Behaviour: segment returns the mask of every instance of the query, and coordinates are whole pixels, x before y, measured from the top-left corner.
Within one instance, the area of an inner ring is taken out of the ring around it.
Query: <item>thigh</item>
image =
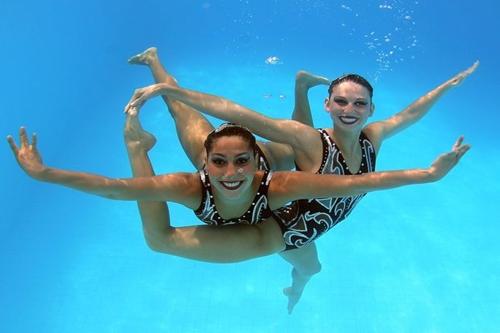
[[[275,220],[271,218],[255,225],[236,224],[225,226],[199,226],[172,228],[169,234],[164,241],[164,252],[175,255],[201,261],[225,263],[241,261],[272,254],[283,250],[285,245],[283,239],[281,229]]]

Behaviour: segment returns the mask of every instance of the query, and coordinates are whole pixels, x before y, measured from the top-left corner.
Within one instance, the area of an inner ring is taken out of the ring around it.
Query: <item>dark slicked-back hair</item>
[[[206,150],[207,156],[212,150],[214,142],[219,138],[223,137],[232,136],[238,136],[244,139],[255,154],[257,150],[256,140],[254,135],[246,128],[237,124],[231,123],[224,123],[209,134],[206,139],[204,145]]]
[[[369,82],[363,77],[357,74],[349,73],[351,74],[346,74],[337,78],[332,81],[328,89],[328,95],[330,98],[333,88],[343,82],[347,81],[356,83],[366,88],[369,92],[370,98],[374,97],[373,96],[373,88]]]

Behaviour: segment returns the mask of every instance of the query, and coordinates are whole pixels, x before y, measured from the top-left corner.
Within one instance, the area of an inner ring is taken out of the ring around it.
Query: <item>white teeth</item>
[[[342,116],[338,118],[344,123],[347,124],[351,124],[355,123],[358,119],[356,117],[346,116]]]
[[[243,181],[237,181],[233,182],[221,182],[225,187],[230,189],[234,189],[240,186],[242,182]]]

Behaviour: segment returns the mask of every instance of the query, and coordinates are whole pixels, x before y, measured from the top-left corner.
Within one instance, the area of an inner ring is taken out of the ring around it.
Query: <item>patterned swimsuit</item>
[[[365,194],[354,196],[302,200],[294,201],[289,205],[273,212],[275,218],[281,225],[286,246],[286,250],[299,248],[312,242],[347,217],[359,201],[363,198]],[[323,160],[317,174],[325,174],[352,175],[339,149],[333,140],[324,129],[319,129],[323,145]],[[356,174],[371,172],[375,171],[375,148],[363,132],[359,136],[359,142],[362,152],[362,158],[359,170]]]

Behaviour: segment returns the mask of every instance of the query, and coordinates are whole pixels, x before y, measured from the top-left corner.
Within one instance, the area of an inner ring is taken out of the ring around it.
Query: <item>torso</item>
[[[356,196],[336,198],[337,197],[319,199],[299,200],[286,207],[274,211],[276,216],[285,227],[284,237],[287,249],[297,248],[308,244],[346,218],[365,194]],[[323,129],[318,129],[323,145],[322,161],[320,166],[316,173],[321,174],[354,175],[375,171],[375,148],[367,136],[362,131],[359,140],[359,144],[361,152],[361,158],[359,162],[353,160],[346,161],[337,145],[329,134]],[[355,166],[360,166],[355,170],[351,170],[348,165]]]

